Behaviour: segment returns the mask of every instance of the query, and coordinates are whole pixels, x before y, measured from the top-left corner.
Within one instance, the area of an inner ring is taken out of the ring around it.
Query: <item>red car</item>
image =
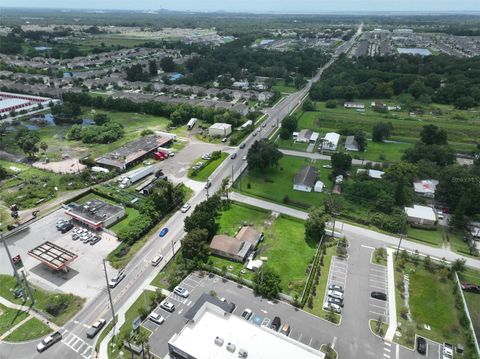
[[[471,292],[476,293],[480,293],[480,286],[472,284],[464,283],[462,283],[461,286],[463,291]]]

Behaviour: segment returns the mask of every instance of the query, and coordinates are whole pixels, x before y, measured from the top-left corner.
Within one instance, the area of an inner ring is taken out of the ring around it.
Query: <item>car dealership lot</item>
[[[72,240],[73,229],[63,234],[55,228],[58,220],[67,218],[63,209],[59,209],[54,212],[38,220],[22,231],[8,238],[7,242],[12,256],[20,254],[27,273],[27,277],[31,282],[50,290],[59,290],[66,293],[72,293],[85,298],[94,298],[100,291],[105,289],[105,281],[102,261],[112,250],[116,248],[119,242],[111,236],[103,233],[100,241],[93,245],[84,243],[79,240]],[[77,259],[72,262],[67,273],[63,271],[56,271],[50,268],[45,264],[27,254],[29,250],[47,241],[49,241],[77,255]],[[5,250],[0,250],[0,273],[12,274],[12,270]],[[109,275],[113,276],[114,270],[109,270]]]

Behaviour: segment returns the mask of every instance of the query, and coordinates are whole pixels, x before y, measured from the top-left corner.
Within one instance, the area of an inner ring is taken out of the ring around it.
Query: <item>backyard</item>
[[[322,165],[330,164],[330,161],[321,161],[311,162],[311,160],[297,157],[287,156],[284,155],[279,161],[277,166],[260,171],[255,171],[249,170],[236,182],[235,187],[236,190],[245,194],[266,199],[272,201],[301,208],[306,209],[312,206],[321,206],[325,193],[297,191],[293,189],[293,181],[296,174],[300,169],[306,166],[311,165],[318,168],[319,178],[325,185],[325,191],[330,191],[332,187],[331,182],[328,177],[332,169],[324,169]]]

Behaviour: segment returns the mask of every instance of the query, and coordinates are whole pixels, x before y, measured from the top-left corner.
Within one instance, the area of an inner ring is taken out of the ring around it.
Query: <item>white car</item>
[[[37,346],[37,350],[38,352],[42,352],[50,347],[56,343],[62,340],[62,335],[61,333],[57,331],[44,338]]]
[[[453,347],[452,345],[448,343],[445,343],[443,344],[442,359],[452,359],[453,357]]]
[[[162,261],[163,257],[162,255],[158,255],[156,256],[151,260],[152,266],[156,266]]]
[[[184,213],[186,213],[191,207],[192,206],[188,203],[185,203],[181,208],[181,212]]]
[[[188,289],[178,286],[174,288],[174,293],[184,298],[187,298],[189,295]]]
[[[153,322],[160,325],[165,321],[164,317],[157,313],[152,312],[149,316],[148,318]]]
[[[160,307],[165,310],[169,312],[173,312],[175,309],[175,305],[172,303],[166,300],[165,300],[161,303]]]
[[[118,274],[109,281],[109,286],[110,288],[114,288],[125,278],[126,274],[123,272],[119,272]]]
[[[330,310],[337,313],[341,313],[341,308],[338,304],[332,303],[328,303],[328,302],[324,304],[323,309],[328,310]]]
[[[334,290],[328,290],[328,296],[335,298],[337,298],[343,300],[344,298],[344,296],[342,292]]]

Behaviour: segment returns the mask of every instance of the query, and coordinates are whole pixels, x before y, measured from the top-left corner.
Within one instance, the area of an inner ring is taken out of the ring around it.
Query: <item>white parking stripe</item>
[[[385,317],[386,315],[386,313],[380,313],[369,310],[369,313]]]

